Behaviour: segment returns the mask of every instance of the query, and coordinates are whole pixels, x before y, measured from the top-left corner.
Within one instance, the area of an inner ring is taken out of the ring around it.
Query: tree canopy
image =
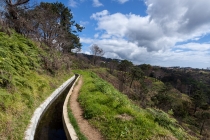
[[[73,16],[70,9],[63,4],[59,2],[51,3],[46,2],[42,2],[38,5],[32,8],[27,8],[26,4],[28,4],[29,0],[3,0],[2,3],[4,6],[2,13],[5,15],[1,17],[1,20],[5,20],[5,21],[9,27],[13,28],[19,33],[38,41],[43,42],[51,48],[67,53],[72,52],[73,48],[74,49],[80,50],[81,48],[80,38],[78,37],[77,33],[82,31],[84,28],[73,20]]]

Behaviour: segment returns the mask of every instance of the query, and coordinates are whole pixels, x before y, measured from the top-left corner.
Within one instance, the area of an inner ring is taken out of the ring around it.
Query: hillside
[[[59,51],[55,51],[51,54],[47,53],[46,47],[30,40],[18,34],[11,30],[8,30],[9,34],[0,31],[1,38],[0,45],[0,61],[1,74],[0,77],[0,118],[1,122],[0,135],[2,139],[22,139],[27,126],[34,110],[49,94],[65,80],[72,75],[68,65],[66,65],[64,58],[69,58],[71,65],[71,69],[82,69],[73,72],[83,74],[85,81],[84,88],[83,86],[79,100],[85,112],[83,117],[101,131],[106,138],[112,139],[117,137],[121,139],[143,139],[147,138],[152,139],[156,138],[163,139],[192,139],[209,138],[208,132],[209,128],[208,118],[202,118],[202,114],[199,118],[199,113],[203,113],[208,111],[209,105],[205,110],[202,105],[197,107],[196,115],[193,111],[195,102],[191,97],[174,88],[172,83],[170,84],[154,77],[145,75],[146,71],[140,75],[141,70],[132,65],[127,69],[122,69],[132,63],[125,61],[121,61],[127,65],[122,65],[120,62],[116,63],[116,60],[110,60],[108,64],[104,63],[100,66],[101,62],[94,65],[90,62],[92,61],[78,55],[61,55]],[[202,133],[200,132],[202,123],[205,124],[202,129]],[[98,76],[109,82],[108,83],[98,78]],[[139,77],[132,79],[132,71],[134,76]],[[124,117],[129,119],[124,121]],[[205,121],[200,122],[200,118]],[[62,62],[58,66],[58,62]],[[135,70],[140,73],[135,73]],[[169,74],[164,75],[169,77]],[[83,69],[89,69],[88,71]],[[83,94],[84,90],[86,94]]]
[[[131,79],[129,75],[128,78],[124,84],[124,88],[122,92],[138,105],[144,108],[157,108],[162,110],[166,112],[175,118],[176,118],[180,125],[191,135],[193,135],[199,138],[203,137],[203,139],[208,139],[209,135],[210,125],[208,120],[210,119],[209,114],[210,112],[208,102],[208,98],[204,98],[205,94],[209,96],[208,92],[204,92],[204,90],[209,88],[203,88],[202,91],[203,93],[199,92],[200,90],[191,91],[191,95],[185,93],[178,90],[180,89],[172,86],[174,85],[168,81],[164,83],[161,80],[154,77],[149,77],[145,76],[139,80],[135,80],[131,88],[129,87]],[[121,84],[119,75],[119,71],[116,71],[111,74],[109,68],[108,69],[92,70],[95,72],[102,78],[111,83],[116,88],[120,90]],[[196,82],[192,75],[192,77],[185,77],[189,79],[191,78],[191,82]],[[181,72],[180,77],[183,75],[183,80],[185,73]],[[204,87],[209,85],[203,85]],[[198,74],[197,77],[199,79]],[[207,79],[209,78],[204,78]],[[189,72],[188,75],[189,76]]]
[[[210,136],[209,132],[210,128],[209,120],[210,118],[210,84],[209,86],[210,78],[210,70],[199,69],[174,67],[166,67],[152,66],[148,64],[144,64],[137,66],[132,65],[129,61],[123,60],[113,60],[102,58],[103,61],[98,61],[97,65],[102,67],[106,69],[94,70],[100,77],[111,83],[117,89],[121,91],[131,99],[143,108],[152,107],[158,108],[173,114],[173,115],[179,122],[190,134],[203,137],[203,139],[208,139]],[[82,55],[88,59],[85,59],[80,56],[81,60],[91,63],[93,58],[90,56]],[[136,73],[144,73],[139,75]]]
[[[7,30],[10,34],[3,33],[5,32],[0,32],[0,139],[23,139],[24,133],[34,111],[49,95],[55,88],[59,86],[73,74],[67,69],[60,69],[53,74],[51,74],[48,70],[44,68],[43,61],[41,56],[49,57],[43,49],[35,45],[35,43],[28,39],[18,34],[11,30]]]
[[[118,91],[112,86],[108,83],[101,79],[94,73],[88,70],[89,71],[75,71],[82,75],[84,80],[84,85],[81,90],[79,97],[79,101],[84,110],[83,116],[95,127],[100,131],[105,139],[197,139],[187,134],[177,122],[176,120],[171,117],[166,113],[158,109],[152,108],[148,108],[144,109],[135,104],[132,100],[130,100],[124,95]],[[93,70],[97,72],[97,69]]]
[[[84,85],[78,100],[84,111],[83,118],[100,131],[105,139],[206,139],[210,139],[210,71],[197,69],[185,68],[168,68],[153,66],[148,64],[144,64],[137,66],[127,60],[120,60],[101,57],[104,54],[102,49],[96,45],[94,46],[99,50],[99,54],[91,55],[77,53],[81,48],[81,44],[77,33],[82,31],[83,27],[76,23],[73,19],[71,11],[61,3],[42,3],[29,10],[25,10],[23,5],[13,5],[12,10],[8,8],[3,10],[4,16],[0,17],[0,139],[23,139],[24,133],[34,111],[49,95],[58,86],[75,73],[83,74],[84,80]],[[16,11],[17,15],[13,15],[13,10],[20,9],[23,11]],[[74,119],[74,113],[70,116]],[[11,3],[6,6],[11,6]]]

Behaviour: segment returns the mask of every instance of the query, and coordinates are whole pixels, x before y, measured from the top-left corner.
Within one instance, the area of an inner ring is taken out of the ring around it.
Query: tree
[[[119,72],[118,73],[118,77],[120,81],[119,89],[122,93],[123,89],[124,82],[125,84],[127,79],[128,79],[128,75],[130,70],[133,65],[133,63],[127,60],[123,60],[119,63],[118,68]]]
[[[171,88],[171,85],[167,84],[165,84],[162,88],[158,93],[159,94],[154,95],[151,99],[157,107],[162,109],[164,110],[168,110],[166,109],[171,108],[171,104],[173,100],[169,94],[170,93],[168,93]]]
[[[159,68],[157,70],[156,69],[154,73],[155,79],[160,80],[163,76],[164,75],[163,71]]]
[[[133,66],[133,63],[127,60],[123,60],[119,63],[118,67],[118,71],[119,70],[125,73],[129,72],[131,67]]]
[[[130,73],[131,78],[130,87],[131,89],[132,84],[134,79],[138,79],[142,78],[144,73],[143,72],[139,67],[132,67]]]
[[[113,73],[116,68],[118,64],[118,61],[117,60],[113,60],[108,63],[109,71],[110,74],[114,74]]]
[[[205,123],[208,122],[206,121],[210,119],[210,115],[209,111],[200,111],[196,113],[196,117],[200,120],[201,124],[200,129],[200,134],[201,136],[205,125]]]
[[[76,33],[82,31],[83,27],[82,27],[73,20],[73,16],[70,10],[61,3],[55,2],[57,3],[46,3],[42,2],[37,6],[33,9],[28,11],[29,16],[30,15],[29,19],[30,23],[33,27],[34,31],[32,34],[33,36],[35,31],[36,35],[36,36],[33,37],[37,39],[42,42],[43,42],[49,46],[53,47],[55,49],[63,52],[66,53],[72,52],[73,49],[81,50],[81,44],[79,40],[80,40]]]
[[[5,6],[5,11],[6,9],[5,15],[8,21],[8,24],[12,27],[18,32],[20,33],[21,24],[23,24],[20,22],[23,22],[23,17],[21,17],[22,13],[23,13],[23,10],[27,7],[23,7],[30,1],[28,0],[1,0],[4,2],[1,4]]]
[[[104,53],[103,49],[98,46],[99,45],[93,44],[90,49],[92,54],[93,54],[93,62],[94,66],[96,63],[99,59],[99,58],[103,56],[105,52]]]
[[[204,97],[203,93],[199,90],[200,91],[196,91],[196,92],[192,97],[192,101],[194,105],[194,114],[197,110],[197,108],[202,106],[205,102],[204,101]]]
[[[143,64],[141,65],[140,66],[140,67],[147,77],[148,76],[149,76],[152,70],[152,66],[148,64]]]

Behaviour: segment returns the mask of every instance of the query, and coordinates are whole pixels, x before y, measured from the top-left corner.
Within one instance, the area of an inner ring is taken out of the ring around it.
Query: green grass
[[[0,92],[1,92],[0,97],[0,138],[3,139],[23,139],[24,135],[24,133],[35,110],[50,94],[66,80],[72,76],[72,74],[64,74],[63,76],[59,75],[59,77],[53,77],[46,75],[40,75],[37,73],[31,73],[31,76],[27,77],[32,80],[31,81],[29,80],[30,87],[15,87],[17,88],[15,92],[9,92],[5,89],[1,89]]]
[[[0,32],[0,139],[7,139],[11,140],[15,139],[23,139],[24,133],[35,110],[53,91],[74,74],[66,71],[61,71],[53,76],[45,74],[47,73],[42,69],[41,70],[39,55],[42,51],[41,49],[36,47],[33,42],[29,40],[18,34],[11,31],[11,35],[9,36],[2,32]]]
[[[3,86],[11,88],[11,89],[16,87],[14,86],[29,86],[26,77],[25,79],[25,75],[29,75],[31,71],[32,70],[36,70],[40,68],[39,59],[39,54],[41,53],[41,49],[38,49],[33,43],[33,42],[16,33],[13,33],[13,34],[9,36],[2,32],[0,32],[0,79],[0,83],[1,87]]]
[[[178,139],[194,139],[186,134],[184,131],[177,123],[174,119],[170,118],[167,114],[161,111],[154,109],[142,109],[133,104],[127,97],[116,90],[113,86],[99,78],[93,72],[87,71],[75,71],[82,75],[84,79],[84,83],[80,93],[78,101],[79,101],[84,110],[83,116],[94,126],[99,130],[106,139],[136,139],[134,140],[143,139],[151,139],[172,138],[176,137]]]

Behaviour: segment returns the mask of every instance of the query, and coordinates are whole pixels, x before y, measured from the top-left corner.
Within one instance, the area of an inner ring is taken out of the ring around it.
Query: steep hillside
[[[23,139],[24,133],[34,111],[36,107],[40,105],[49,95],[55,88],[59,86],[67,79],[72,75],[68,70],[64,69],[60,69],[53,74],[54,75],[50,74],[48,70],[44,68],[43,61],[41,56],[45,56],[45,58],[50,58],[42,49],[36,46],[33,42],[26,38],[8,29],[9,34],[3,33],[5,32],[0,32],[0,139]]]
[[[202,104],[202,103],[199,97],[194,99],[187,95],[182,93],[178,90],[174,88],[171,84],[167,83],[163,83],[163,82],[154,78],[145,76],[143,79],[135,80],[132,87],[129,87],[130,83],[128,78],[126,83],[124,83],[124,88],[123,93],[129,97],[134,103],[142,108],[156,108],[160,109],[164,111],[177,120],[182,127],[191,135],[201,138],[208,139],[209,137],[209,132],[210,126],[209,121],[209,106],[205,104],[197,108],[196,112],[194,112],[195,104]],[[102,78],[112,84],[116,89],[120,89],[120,80],[118,76],[119,71],[115,71],[114,73],[110,74],[108,69],[93,69],[93,71]]]

